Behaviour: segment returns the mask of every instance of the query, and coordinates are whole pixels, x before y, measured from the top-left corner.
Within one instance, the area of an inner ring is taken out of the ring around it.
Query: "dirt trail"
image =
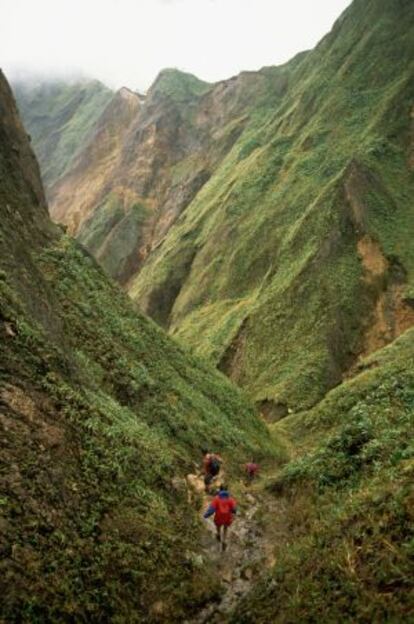
[[[192,618],[186,620],[184,624],[223,624],[243,595],[247,593],[260,576],[275,563],[275,548],[283,534],[283,510],[281,502],[265,493],[258,483],[249,488],[238,485],[238,489],[242,488],[237,517],[229,532],[227,551],[223,553],[220,545],[217,541],[214,523],[211,519],[205,521],[205,529],[202,542],[202,553],[205,560],[214,563],[222,585],[222,594],[219,600],[209,604]],[[208,506],[211,497],[203,495],[203,508]]]

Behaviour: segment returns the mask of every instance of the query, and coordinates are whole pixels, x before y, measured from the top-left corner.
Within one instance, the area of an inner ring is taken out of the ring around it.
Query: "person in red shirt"
[[[234,498],[229,493],[227,489],[224,485],[221,485],[217,494],[212,501],[207,510],[204,514],[204,518],[208,518],[214,514],[214,522],[216,526],[217,534],[216,536],[218,541],[222,543],[222,550],[225,551],[227,546],[227,533],[228,529],[232,523],[237,510],[237,504]]]

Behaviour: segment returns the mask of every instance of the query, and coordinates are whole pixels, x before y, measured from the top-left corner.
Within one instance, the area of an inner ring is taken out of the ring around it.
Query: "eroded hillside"
[[[88,146],[79,157],[75,166],[50,191],[52,216],[56,220],[64,223],[99,260],[110,274],[126,285],[139,271],[149,254],[160,245],[169,229],[213,174],[218,165],[233,146],[247,124],[249,112],[266,102],[271,94],[278,96],[286,87],[286,70],[268,69],[258,73],[245,73],[234,79],[214,85],[203,83],[193,76],[174,70],[166,70],[161,73],[138,108],[125,119],[113,105],[124,98],[125,89],[118,93],[98,122],[97,129]]]

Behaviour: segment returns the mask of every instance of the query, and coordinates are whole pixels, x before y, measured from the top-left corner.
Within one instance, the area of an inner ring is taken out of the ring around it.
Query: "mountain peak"
[[[176,68],[166,68],[161,70],[151,87],[148,94],[155,95],[163,95],[171,98],[177,101],[183,101],[195,96],[196,97],[201,95],[209,89],[210,83],[201,80],[191,73],[184,72]]]

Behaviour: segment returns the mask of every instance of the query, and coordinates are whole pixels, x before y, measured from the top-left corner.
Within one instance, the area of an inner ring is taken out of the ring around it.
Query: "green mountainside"
[[[145,98],[122,89],[116,93],[96,124],[94,135],[78,156],[73,166],[49,191],[51,215],[53,219],[66,225],[70,233],[75,234],[112,276],[125,286],[138,272],[148,257],[162,242],[170,228],[207,181],[243,131],[248,119],[248,112],[267,100],[270,93],[277,95],[286,87],[285,70],[277,68],[245,73],[233,79],[212,85],[201,82],[194,76],[172,69],[161,71]]]
[[[176,102],[183,103],[203,94],[209,89],[209,84],[202,81],[195,76],[172,68],[168,68],[161,71],[152,89],[152,94],[156,97],[168,97]]]
[[[75,81],[69,84],[64,79],[51,81],[21,80],[13,83],[13,88],[24,123],[31,136],[36,155],[39,161],[46,190],[71,167],[77,154],[87,142],[91,135],[95,123],[113,96],[113,92],[99,81]]]
[[[191,472],[203,446],[213,444],[226,457],[229,473],[237,472],[241,457],[274,455],[267,431],[235,387],[223,376],[185,352],[151,321],[134,311],[126,295],[110,282],[91,256],[50,222],[36,163],[7,84],[0,75],[0,326],[1,348],[0,375],[0,422],[2,433],[0,488],[1,607],[0,619],[5,622],[130,622],[181,621],[186,612],[218,590],[207,562],[202,569],[197,563],[200,526],[188,501],[184,476]]]
[[[120,95],[116,94],[98,121],[89,144],[78,154],[75,165],[50,190],[52,218],[66,224],[109,273],[122,284],[139,307],[200,356],[209,360],[245,389],[272,419],[313,405],[353,370],[360,358],[385,345],[414,323],[414,257],[410,233],[413,228],[412,198],[414,191],[412,131],[414,35],[414,5],[404,0],[355,0],[314,50],[299,55],[286,65],[243,74],[211,86],[177,70],[163,70],[145,97],[128,108],[128,114],[115,114],[106,134],[109,111],[118,110]]]
[[[279,101],[270,95],[266,105],[251,114],[244,131],[212,175],[129,284],[130,296],[146,311],[199,354],[210,359],[275,415],[312,406],[353,367],[358,357],[384,345],[413,323],[414,259],[411,236],[414,226],[412,204],[414,193],[412,118],[414,90],[414,3],[400,1],[355,1],[316,49],[303,57],[290,71],[286,89]]]

